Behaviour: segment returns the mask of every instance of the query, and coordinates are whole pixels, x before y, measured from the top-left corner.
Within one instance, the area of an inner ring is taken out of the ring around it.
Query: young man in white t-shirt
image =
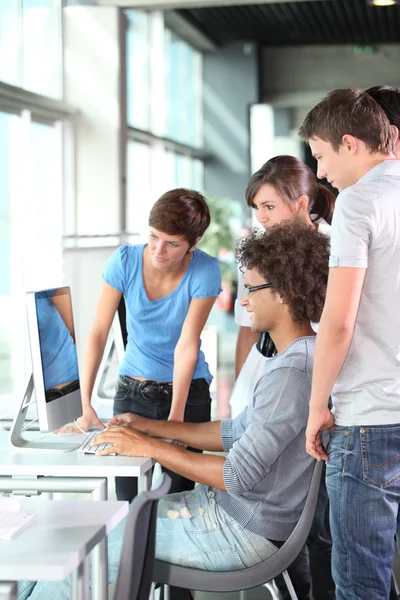
[[[385,600],[389,597],[394,538],[399,521],[400,491],[400,161],[394,159],[392,129],[382,109],[367,93],[360,90],[337,90],[330,94],[308,114],[300,131],[301,137],[308,141],[318,164],[318,177],[328,179],[339,191],[332,226],[330,271],[326,301],[317,338],[309,421],[307,431],[307,451],[319,460],[328,460],[326,480],[331,507],[331,528],[334,547],[332,557],[337,600]],[[331,428],[331,438],[327,452],[321,444],[320,432]],[[330,393],[333,401],[333,413],[327,408]]]

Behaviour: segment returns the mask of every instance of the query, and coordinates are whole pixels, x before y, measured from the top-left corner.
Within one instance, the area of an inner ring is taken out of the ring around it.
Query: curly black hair
[[[249,237],[239,243],[237,248],[236,257],[242,268],[249,269],[256,269],[266,282],[273,284],[272,291],[280,294],[289,307],[294,321],[300,324],[305,320],[319,323],[324,305],[328,275],[329,251],[329,241],[327,237],[302,221],[296,219],[291,221],[285,221],[272,227],[269,232],[254,231]]]

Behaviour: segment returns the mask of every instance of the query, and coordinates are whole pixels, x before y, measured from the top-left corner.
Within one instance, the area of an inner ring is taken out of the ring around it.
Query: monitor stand
[[[15,449],[19,450],[65,452],[72,451],[79,447],[80,443],[75,444],[66,442],[56,436],[48,440],[44,439],[50,434],[43,433],[39,434],[39,439],[30,439],[23,436],[24,431],[25,419],[28,408],[31,404],[36,404],[36,400],[32,400],[34,386],[33,375],[31,374],[23,399],[14,419],[9,434],[9,444]]]

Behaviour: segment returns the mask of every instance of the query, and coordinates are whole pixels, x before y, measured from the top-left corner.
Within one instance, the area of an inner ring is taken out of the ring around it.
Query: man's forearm
[[[195,482],[226,490],[223,476],[223,469],[225,461],[224,457],[215,455],[194,453],[164,442],[154,439],[150,443],[150,457],[158,462],[163,466],[180,475]]]
[[[175,421],[156,421],[148,419],[143,430],[147,435],[176,440],[184,444],[198,449],[219,452],[223,451],[222,439],[220,433],[221,421],[216,421],[201,423],[187,423]]]
[[[241,326],[239,329],[236,346],[235,363],[235,380],[238,377],[242,367],[246,360],[252,347],[258,340],[259,334],[252,332],[250,327]]]
[[[310,409],[315,410],[323,409],[327,407],[332,389],[346,358],[349,349],[351,344],[353,332],[345,328],[337,328],[329,325],[327,320],[321,319],[321,323],[318,331],[316,343],[312,383],[312,390],[310,402]]]

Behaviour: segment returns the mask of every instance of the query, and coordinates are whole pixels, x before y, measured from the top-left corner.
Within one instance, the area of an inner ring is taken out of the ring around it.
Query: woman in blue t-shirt
[[[201,422],[210,421],[210,400],[209,388],[212,378],[201,347],[200,336],[216,298],[221,290],[221,274],[218,260],[196,248],[210,221],[209,209],[203,196],[197,192],[185,189],[175,189],[165,193],[154,205],[149,216],[150,233],[147,244],[120,247],[111,257],[103,274],[103,284],[93,326],[89,336],[84,362],[81,383],[83,413],[77,423],[82,430],[87,431],[93,426],[104,428],[90,402],[93,387],[111,325],[120,300],[124,296],[126,308],[126,322],[128,338],[125,355],[119,371],[118,389],[114,401],[114,414],[129,412],[156,419]],[[117,499],[131,501],[137,492],[137,478],[116,478]],[[173,483],[172,492],[183,491],[193,488],[193,482],[171,473]]]

